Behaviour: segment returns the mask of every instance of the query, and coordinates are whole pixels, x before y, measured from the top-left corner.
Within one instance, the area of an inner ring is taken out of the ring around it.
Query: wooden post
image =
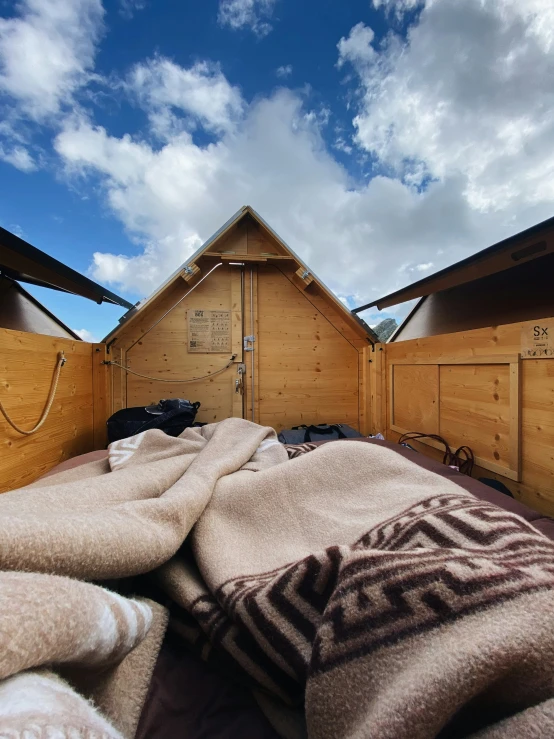
[[[370,359],[371,359],[369,376],[370,398],[370,415],[371,419],[370,428],[372,434],[382,433],[385,437],[387,424],[386,411],[386,398],[387,394],[385,364],[385,344],[375,344],[374,351],[370,350]]]
[[[359,351],[359,432],[366,436],[370,434],[372,429],[371,407],[370,370],[371,366],[369,362],[370,356],[370,347],[368,346]]]
[[[231,346],[232,354],[236,355],[235,363],[229,371],[232,376],[232,391],[233,395],[232,406],[232,413],[233,417],[243,418],[244,412],[244,386],[245,376],[238,373],[237,369],[239,364],[243,362],[242,308],[241,269],[235,268],[231,273]],[[239,392],[237,392],[235,383],[238,379],[240,383]]]
[[[111,374],[109,366],[101,363],[108,359],[105,344],[91,344],[92,356],[92,382],[93,404],[93,442],[94,450],[100,450],[106,448],[107,442],[106,422],[111,412]]]

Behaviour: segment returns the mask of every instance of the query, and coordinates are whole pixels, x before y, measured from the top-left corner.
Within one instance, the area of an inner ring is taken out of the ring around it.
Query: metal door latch
[[[244,363],[240,363],[237,367],[238,378],[235,381],[235,393],[242,395],[244,391],[243,378],[246,371],[246,366]]]
[[[243,340],[243,347],[244,351],[248,351],[249,352],[254,351],[254,347],[253,345],[255,341],[255,336],[251,335],[249,336],[245,336]]]

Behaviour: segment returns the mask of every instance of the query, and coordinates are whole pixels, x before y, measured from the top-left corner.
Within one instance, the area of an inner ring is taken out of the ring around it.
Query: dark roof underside
[[[78,295],[91,300],[99,304],[106,302],[121,306],[128,309],[132,308],[132,304],[55,259],[8,231],[0,227],[0,272],[13,280],[32,284]]]
[[[546,255],[554,251],[554,217],[547,220],[481,251],[474,255],[406,287],[372,302],[353,309],[353,313],[359,313],[375,306],[380,310],[414,299],[419,298],[469,282],[505,270]]]

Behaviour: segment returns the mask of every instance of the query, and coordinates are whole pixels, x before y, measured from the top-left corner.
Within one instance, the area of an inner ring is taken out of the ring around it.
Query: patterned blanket
[[[476,499],[453,483],[411,463],[388,448],[351,441],[329,444],[291,460],[273,432],[237,418],[186,432],[177,440],[153,430],[110,446],[110,460],[56,475],[30,487],[0,497],[3,536],[0,540],[1,569],[93,580],[152,572],[171,599],[194,618],[213,644],[232,658],[260,687],[292,705],[304,704],[309,738],[427,739],[433,737],[554,737],[554,545],[521,518]],[[69,648],[52,661],[94,663],[97,648],[79,658]],[[27,613],[24,627],[35,633],[37,624]],[[180,547],[186,538],[191,545],[192,559]],[[75,608],[67,607],[68,619],[79,620]],[[0,722],[3,716],[2,687],[0,682]],[[34,647],[45,638],[38,630]]]

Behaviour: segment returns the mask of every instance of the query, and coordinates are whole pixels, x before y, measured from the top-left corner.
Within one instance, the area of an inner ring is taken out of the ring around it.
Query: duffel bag
[[[193,425],[200,403],[181,399],[159,400],[157,405],[145,407],[134,407],[122,409],[113,414],[107,421],[107,427],[109,443],[132,436],[150,429],[160,429],[170,436],[177,437],[184,429]]]
[[[323,441],[327,441],[335,439],[354,438],[361,438],[362,436],[357,430],[345,424],[320,424],[318,425],[303,425],[284,430],[278,434],[278,438],[281,443],[290,444],[297,444],[309,442]]]

